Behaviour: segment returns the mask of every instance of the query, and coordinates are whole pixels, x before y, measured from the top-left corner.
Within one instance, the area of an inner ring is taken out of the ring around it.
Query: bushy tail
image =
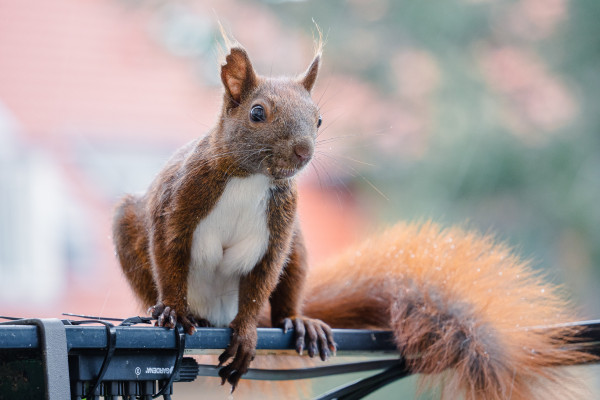
[[[419,226],[400,224],[348,251],[329,264],[311,272],[305,306],[306,315],[324,320],[334,327],[393,329],[400,352],[407,360],[413,373],[438,374],[443,377],[443,391],[450,398],[456,398],[461,391],[467,399],[502,399],[569,398],[561,389],[565,374],[555,366],[570,365],[592,357],[579,351],[563,349],[576,332],[571,328],[544,329],[540,327],[573,321],[575,317],[558,288],[544,281],[506,246],[497,244],[493,238],[455,228],[444,230],[432,223]]]

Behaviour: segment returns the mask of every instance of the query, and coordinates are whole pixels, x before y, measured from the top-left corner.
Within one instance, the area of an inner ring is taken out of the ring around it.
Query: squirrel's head
[[[225,150],[231,154],[241,168],[251,173],[262,173],[276,180],[291,178],[309,163],[314,153],[317,131],[322,122],[318,107],[313,101],[310,94],[317,77],[321,56],[319,50],[304,74],[296,78],[267,78],[256,75],[247,53],[242,47],[237,45],[230,48],[221,69],[221,79],[225,89],[223,106],[218,134],[223,136],[219,139]]]

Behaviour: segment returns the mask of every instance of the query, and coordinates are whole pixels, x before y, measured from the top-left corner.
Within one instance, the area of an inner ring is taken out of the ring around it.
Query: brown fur
[[[563,349],[575,332],[570,328],[561,328],[551,331],[538,328],[571,321],[576,318],[558,288],[542,280],[526,262],[516,257],[508,247],[497,243],[491,238],[457,228],[444,230],[432,223],[421,225],[399,224],[345,253],[322,268],[315,268],[309,278],[305,306],[306,315],[321,319],[334,327],[354,328],[365,327],[394,330],[399,350],[414,373],[437,374],[444,372],[445,395],[455,399],[460,391],[469,399],[525,399],[570,398],[564,389],[565,371],[556,367],[591,359],[590,355]]]
[[[162,302],[182,312],[186,312],[185,295],[187,291],[187,268],[189,261],[192,234],[196,223],[209,212],[216,202],[225,185],[226,177],[224,173],[214,174],[215,169],[220,170],[227,166],[227,160],[211,157],[209,139],[205,138],[191,143],[183,148],[174,156],[151,186],[147,194],[139,199],[128,195],[117,208],[114,225],[113,234],[118,256],[125,275],[136,293],[146,307]]]
[[[146,234],[147,226],[143,217],[143,211],[139,209],[143,207],[143,203],[138,199],[132,196],[125,196],[117,208],[113,230],[113,239],[117,248],[120,249],[117,253],[121,265],[129,267],[123,269],[127,279],[135,293],[142,303],[147,307],[155,303],[158,298],[158,292],[152,275],[151,262],[149,257],[148,242],[148,238]]]
[[[295,324],[301,351],[304,341],[305,326],[310,353],[319,346],[322,359],[328,355],[327,344],[333,344],[330,331],[322,322],[303,318],[299,308],[299,298],[305,275],[305,255],[296,218],[297,193],[293,175],[312,158],[320,113],[309,95],[318,74],[320,54],[316,56],[304,76],[298,79],[268,79],[258,76],[254,71],[247,53],[241,46],[231,47],[220,71],[225,91],[220,119],[208,135],[181,148],[166,165],[143,197],[126,196],[117,208],[113,228],[115,246],[124,274],[135,292],[145,306],[152,306],[152,315],[157,318],[157,326],[173,327],[179,321],[189,334],[195,332],[195,327],[209,324],[202,315],[191,315],[186,298],[193,234],[197,224],[211,212],[232,177],[244,177],[254,174],[263,174],[271,178],[270,194],[266,219],[269,237],[266,253],[248,274],[240,278],[238,312],[230,325],[233,330],[231,343],[219,359],[221,365],[231,358],[232,362],[219,371],[224,381],[228,380],[234,387],[254,356],[256,344],[256,328],[261,310],[270,298],[275,310],[273,325],[287,327],[291,323]],[[252,120],[251,110],[258,105],[264,109],[265,120]],[[328,342],[319,341],[314,332],[329,336]]]
[[[307,270],[306,260],[307,258],[304,243],[300,229],[296,227],[292,243],[292,247],[284,270],[281,275],[279,283],[271,295],[270,299],[271,309],[271,319],[277,326],[286,318],[297,315],[300,310],[300,306],[301,296],[306,278]]]

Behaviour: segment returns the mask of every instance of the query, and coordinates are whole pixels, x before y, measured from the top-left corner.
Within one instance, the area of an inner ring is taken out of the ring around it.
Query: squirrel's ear
[[[300,83],[305,87],[308,92],[312,92],[311,91],[316,81],[320,64],[321,56],[320,51],[315,57],[302,78],[300,79]]]
[[[257,78],[247,53],[242,47],[232,47],[221,68],[221,79],[226,91],[226,95],[234,107],[240,104],[245,94],[254,88],[257,82]]]

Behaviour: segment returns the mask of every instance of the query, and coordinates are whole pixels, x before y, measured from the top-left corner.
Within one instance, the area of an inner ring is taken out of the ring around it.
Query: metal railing
[[[0,381],[12,381],[10,387],[0,386],[0,398],[27,398],[33,390],[37,397],[51,400],[62,399],[150,399],[162,396],[169,400],[173,392],[173,383],[193,381],[197,376],[218,376],[214,365],[199,365],[194,358],[186,356],[196,354],[219,354],[229,343],[231,330],[223,328],[199,328],[193,336],[185,335],[182,329],[170,330],[139,325],[151,323],[149,318],[135,317],[124,320],[100,319],[16,319],[0,324],[0,371],[11,371],[12,376],[4,376]],[[262,380],[296,380],[365,371],[377,371],[374,375],[340,387],[318,397],[319,400],[343,399],[348,400],[360,399],[372,392],[411,373],[397,351],[392,332],[383,331],[333,329],[339,355],[389,355],[384,359],[298,369],[252,369],[242,378]],[[293,331],[283,333],[282,329],[258,328],[257,352],[278,354],[294,351]],[[589,353],[600,356],[600,321],[585,321],[574,324],[582,328],[574,345]]]

